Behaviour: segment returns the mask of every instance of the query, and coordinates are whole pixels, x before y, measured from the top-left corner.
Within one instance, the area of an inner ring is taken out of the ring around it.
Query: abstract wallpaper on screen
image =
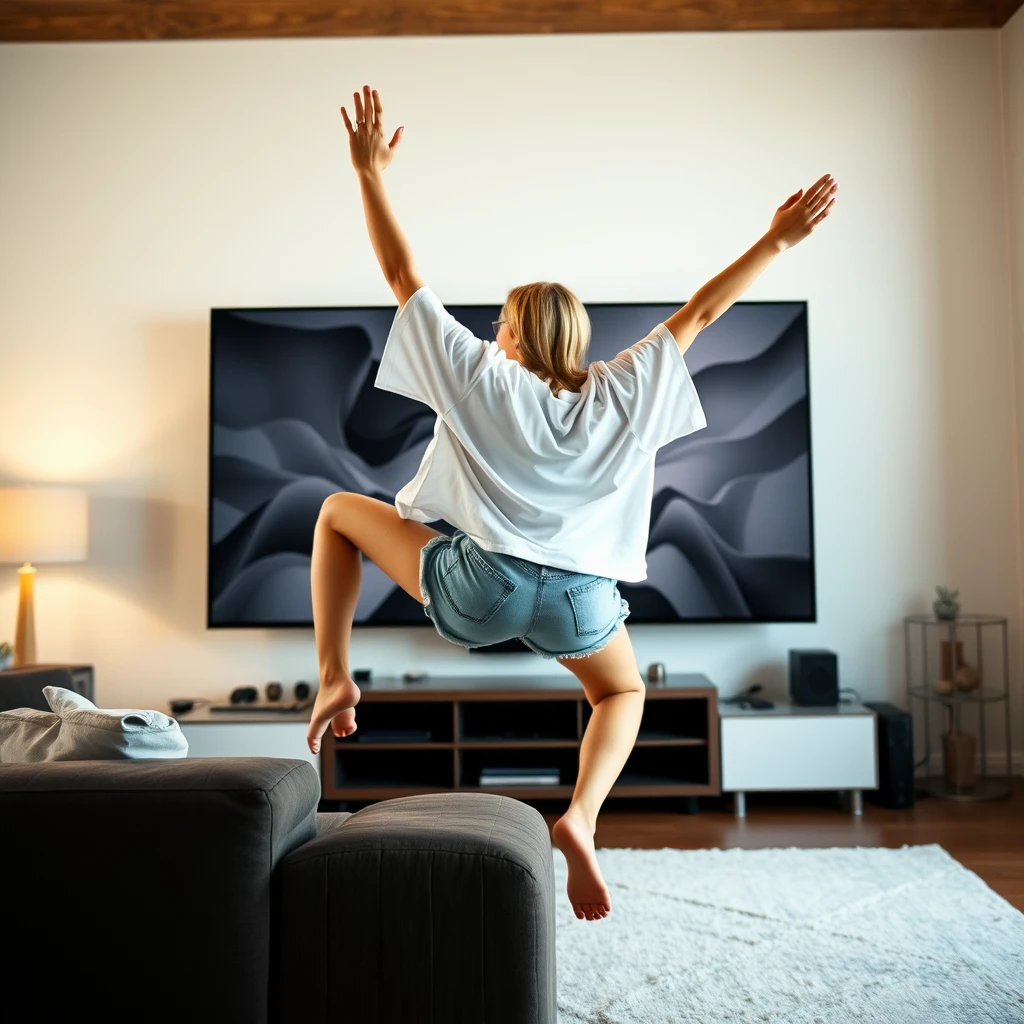
[[[311,626],[310,561],[314,526],[323,500],[336,491],[354,491],[393,504],[395,493],[413,477],[433,433],[435,414],[419,402],[373,387],[380,359],[397,308],[393,307],[211,310],[211,402],[208,615],[209,626]],[[618,584],[631,609],[630,622],[746,622],[815,621],[807,349],[807,308],[804,302],[738,303],[694,340],[685,357],[709,425],[658,450],[644,582]],[[675,305],[588,304],[592,328],[590,360],[607,360],[646,335],[679,307]],[[355,623],[431,625],[421,606],[365,557]],[[498,306],[447,306],[477,337],[490,340]],[[439,520],[431,526],[450,535],[456,526]]]

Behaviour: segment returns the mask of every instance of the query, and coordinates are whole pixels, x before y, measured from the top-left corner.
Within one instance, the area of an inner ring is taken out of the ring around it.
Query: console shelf
[[[393,678],[375,678],[362,684],[356,732],[341,740],[326,732],[321,753],[322,796],[325,800],[370,802],[393,797],[438,792],[493,792],[525,800],[571,797],[576,782],[580,744],[592,710],[580,686],[569,675],[533,677],[432,677],[416,683]],[[639,737],[609,797],[695,797],[720,795],[717,690],[704,675],[669,675],[664,682],[648,684]],[[558,776],[558,784],[480,784],[481,773],[488,769],[548,770]]]

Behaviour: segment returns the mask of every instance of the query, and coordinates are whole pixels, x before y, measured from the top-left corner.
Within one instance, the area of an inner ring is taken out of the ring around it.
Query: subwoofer
[[[67,689],[93,700],[94,680],[93,667],[86,665],[32,664],[15,668],[9,668],[0,672],[0,711],[27,708],[44,711],[51,710],[42,692],[45,686],[55,686]]]
[[[879,787],[877,791],[866,790],[864,795],[869,801],[891,808],[910,808],[915,805],[916,787],[914,772],[912,716],[892,703],[865,701],[864,706],[874,711],[876,715]]]
[[[792,703],[801,706],[837,706],[839,702],[838,693],[838,667],[836,653],[826,650],[804,650],[790,649],[789,654],[790,669],[789,676],[789,690]]]

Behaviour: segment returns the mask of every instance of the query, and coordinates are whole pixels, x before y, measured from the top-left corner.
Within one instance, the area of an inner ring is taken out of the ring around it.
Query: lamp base
[[[16,651],[10,667],[20,667],[37,663],[34,612],[34,582],[36,571],[32,564],[26,563],[19,570],[20,585],[19,590],[19,599],[14,647]]]

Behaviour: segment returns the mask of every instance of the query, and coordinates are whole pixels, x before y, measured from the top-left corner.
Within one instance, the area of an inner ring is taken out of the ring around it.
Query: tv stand
[[[431,677],[415,682],[383,677],[359,683],[362,695],[356,711],[357,731],[339,740],[328,728],[321,750],[322,795],[325,800],[367,803],[392,797],[435,792],[494,792],[524,800],[572,797],[577,775],[580,743],[592,709],[576,679],[567,673],[559,676]],[[669,674],[664,683],[649,683],[638,740],[608,797],[680,797],[689,812],[697,811],[697,796],[720,796],[717,689],[704,675]],[[479,785],[481,770],[495,768],[550,768],[560,775],[558,784]]]

